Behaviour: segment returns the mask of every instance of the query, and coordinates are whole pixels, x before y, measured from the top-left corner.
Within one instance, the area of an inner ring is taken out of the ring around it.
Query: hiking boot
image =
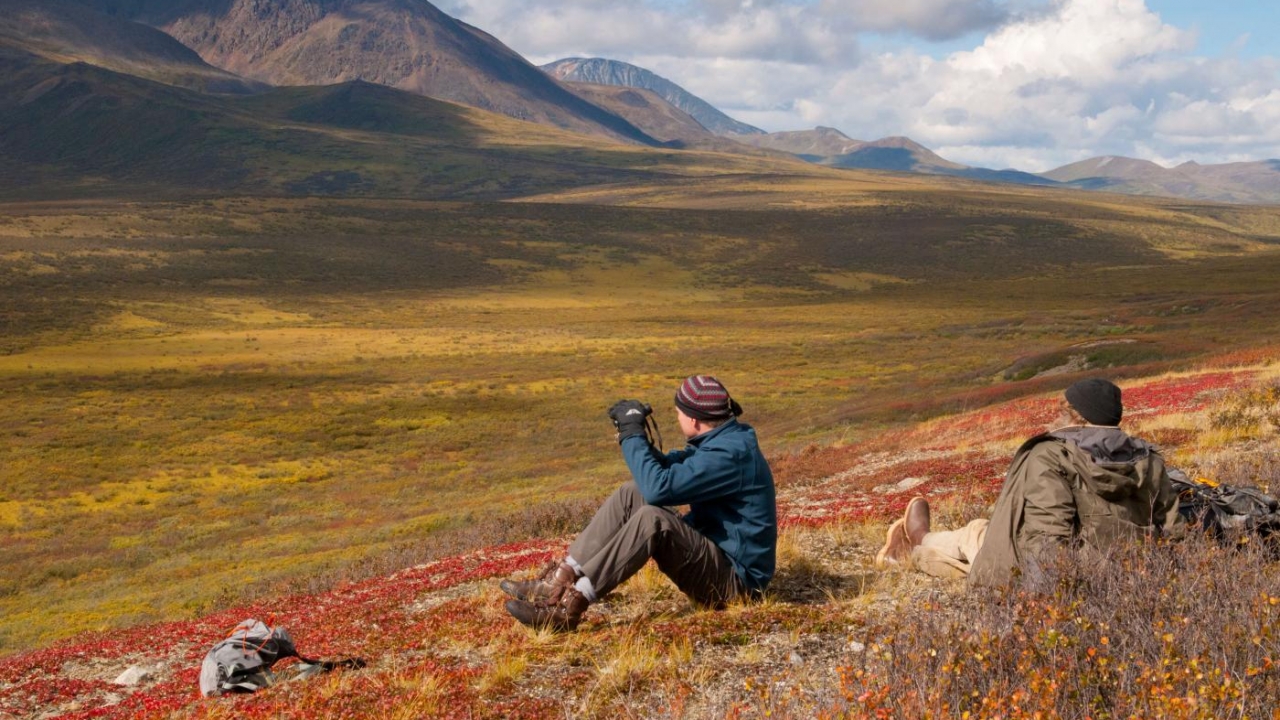
[[[912,548],[918,546],[923,542],[924,536],[930,532],[930,511],[927,501],[922,497],[915,497],[909,503],[903,515],[903,526]]]
[[[573,587],[564,588],[558,599],[552,602],[532,602],[520,600],[510,600],[506,602],[505,607],[509,614],[522,624],[539,630],[546,629],[556,632],[572,631],[577,628],[585,611],[590,603],[583,594]]]
[[[531,602],[548,602],[558,598],[564,587],[572,586],[576,579],[576,573],[572,567],[566,563],[552,561],[536,579],[525,581],[518,581],[505,579],[500,582],[500,588],[507,594],[519,600]]]
[[[906,565],[910,557],[912,545],[904,526],[904,520],[899,519],[893,522],[889,527],[886,533],[886,542],[876,556],[874,563],[877,568],[884,568],[894,565]]]

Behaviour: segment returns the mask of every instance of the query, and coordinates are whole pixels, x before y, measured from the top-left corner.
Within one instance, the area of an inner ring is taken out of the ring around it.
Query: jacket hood
[[[1144,441],[1130,436],[1116,427],[1081,426],[1064,428],[1051,432],[1051,436],[1073,444],[1088,453],[1095,462],[1109,464],[1133,464],[1147,457],[1152,451],[1152,447]]]
[[[1084,462],[1085,480],[1096,494],[1112,502],[1118,501],[1138,494],[1150,480],[1145,468],[1154,452],[1154,448],[1146,442],[1128,435],[1118,428],[1108,427],[1083,426],[1059,429],[1049,435],[1061,440],[1087,454],[1091,462]]]

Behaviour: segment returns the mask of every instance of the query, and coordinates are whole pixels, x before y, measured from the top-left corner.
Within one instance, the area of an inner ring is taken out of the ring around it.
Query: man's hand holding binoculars
[[[652,414],[652,407],[637,400],[621,400],[609,408],[608,414],[618,432],[617,438],[619,443],[632,436],[639,436],[647,438],[646,425],[648,416]]]

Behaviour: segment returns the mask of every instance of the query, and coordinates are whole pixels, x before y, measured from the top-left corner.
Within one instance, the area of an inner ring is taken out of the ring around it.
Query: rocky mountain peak
[[[667,102],[691,116],[707,129],[716,134],[724,136],[745,135],[763,135],[764,131],[733,119],[710,104],[671,81],[643,68],[623,62],[602,58],[567,58],[541,66],[542,70],[561,81],[632,87],[652,91]]]

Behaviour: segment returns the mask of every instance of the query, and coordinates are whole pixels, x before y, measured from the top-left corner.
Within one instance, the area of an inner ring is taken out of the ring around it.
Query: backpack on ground
[[[1169,475],[1179,496],[1179,512],[1191,525],[1200,527],[1219,538],[1242,535],[1254,535],[1280,542],[1280,500],[1256,489],[1230,486],[1202,478],[1193,480],[1180,470],[1170,470]]]
[[[206,697],[219,695],[230,692],[239,693],[253,692],[274,685],[281,680],[272,670],[272,666],[281,659],[296,657],[301,662],[292,668],[292,673],[287,679],[299,679],[338,668],[359,668],[365,666],[365,661],[357,658],[334,661],[314,660],[299,654],[288,631],[281,627],[272,627],[262,621],[250,618],[243,621],[234,628],[229,636],[212,647],[203,660],[199,681],[201,693]]]

